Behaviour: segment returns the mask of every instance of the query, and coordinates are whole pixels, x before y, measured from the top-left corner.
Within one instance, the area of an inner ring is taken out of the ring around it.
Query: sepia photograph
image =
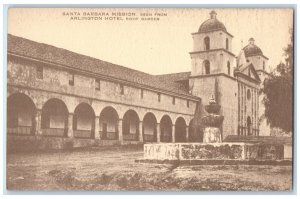
[[[291,193],[294,189],[294,91],[294,7],[233,8],[223,7],[207,8],[201,7],[179,8],[118,8],[30,7],[12,6],[7,10],[6,59],[6,128],[6,191],[95,191],[192,192],[196,193],[221,191],[276,192]]]

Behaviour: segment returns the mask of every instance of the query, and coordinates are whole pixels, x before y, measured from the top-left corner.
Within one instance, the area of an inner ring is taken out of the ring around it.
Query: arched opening
[[[230,66],[230,62],[228,60],[227,65],[227,70],[229,76],[231,72]]]
[[[188,141],[191,142],[195,141],[197,140],[196,129],[196,125],[194,123],[194,119],[192,119],[189,124],[188,132],[189,130],[188,136],[189,134]]]
[[[128,110],[124,115],[122,123],[122,129],[123,139],[131,141],[138,140],[139,130],[139,121],[140,121],[137,113],[133,110]]]
[[[229,48],[229,42],[227,37],[226,39],[226,50],[230,49]]]
[[[205,70],[205,74],[210,74],[210,62],[207,60],[205,60],[204,63]]]
[[[251,119],[249,115],[247,118],[247,129],[248,135],[251,135]]]
[[[85,103],[80,103],[76,108],[74,112],[73,121],[73,127],[74,137],[81,138],[92,138],[94,137],[95,125],[95,114],[91,106]]]
[[[204,45],[205,49],[203,50],[210,50],[210,38],[208,36],[204,38]]]
[[[24,94],[20,93],[16,93],[8,97],[7,102],[7,132],[8,134],[12,134],[27,135],[34,134],[35,130],[35,122],[36,108],[34,103],[30,97]]]
[[[119,117],[117,111],[112,107],[106,107],[101,111],[99,121],[100,137],[102,141],[102,139],[107,140],[117,140],[118,138],[118,125]]]
[[[62,100],[56,99],[55,98],[47,101],[44,105],[42,109],[41,120],[41,124],[42,134],[46,136],[65,136],[67,135],[68,127],[68,110],[65,104]]]
[[[143,138],[145,142],[153,142],[157,140],[156,137],[157,132],[156,125],[157,127],[157,122],[156,118],[154,114],[149,112],[144,116],[143,123]]]
[[[164,115],[160,121],[160,129],[161,133],[160,140],[162,142],[172,142],[172,123],[171,119],[168,115]]]
[[[186,140],[186,124],[185,120],[181,117],[177,118],[177,119],[175,123],[175,142],[185,142]]]

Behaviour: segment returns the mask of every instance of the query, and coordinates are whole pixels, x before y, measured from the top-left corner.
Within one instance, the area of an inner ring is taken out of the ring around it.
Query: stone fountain
[[[259,143],[231,142],[222,142],[222,135],[221,128],[224,118],[225,117],[219,114],[221,106],[217,104],[213,97],[209,100],[209,104],[204,107],[208,114],[202,117],[201,119],[204,126],[203,142],[201,143],[192,142],[176,143],[154,143],[144,144],[144,158],[136,161],[137,162],[147,162],[162,163],[178,161],[183,163],[192,164],[249,164],[249,162],[252,164],[256,162],[264,164],[270,160],[265,161],[267,156],[269,156],[269,149],[275,148],[276,150],[271,153],[281,154],[284,147],[277,145],[263,145]],[[282,157],[273,159],[272,164],[278,160],[282,160]]]
[[[218,114],[220,110],[221,106],[217,104],[214,98],[212,97],[209,101],[209,105],[207,105],[205,106],[205,110],[209,113],[208,115],[203,117],[202,119],[202,123],[205,125],[203,137],[203,143],[218,143],[222,142],[222,139],[221,132],[220,128],[224,119],[224,116],[218,115]]]

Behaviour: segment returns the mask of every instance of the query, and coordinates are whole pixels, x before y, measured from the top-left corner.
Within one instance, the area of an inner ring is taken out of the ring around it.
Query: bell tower
[[[217,104],[221,106],[220,114],[224,115],[225,119],[222,128],[222,140],[229,134],[236,134],[237,124],[237,103],[238,105],[237,96],[237,83],[234,76],[235,56],[232,52],[232,41],[233,37],[227,30],[224,24],[217,19],[217,14],[214,10],[210,12],[210,17],[201,24],[197,32],[192,33],[193,43],[193,50],[190,54],[191,60],[191,74],[189,79],[190,93],[202,99],[202,106],[208,105],[210,97],[214,96]],[[208,114],[205,110],[202,114]]]
[[[193,41],[193,52],[190,53],[191,57],[192,65],[192,69],[191,76],[208,75],[213,74],[224,73],[233,76],[233,67],[235,59],[235,55],[231,52],[232,48],[232,40],[233,36],[227,32],[225,25],[217,19],[217,14],[214,10],[210,12],[210,18],[203,22],[199,29],[197,33],[192,33]]]

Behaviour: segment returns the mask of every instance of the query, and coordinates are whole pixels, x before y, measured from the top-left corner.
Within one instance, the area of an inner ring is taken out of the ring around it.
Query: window
[[[96,90],[100,90],[100,81],[101,80],[97,79],[95,81],[95,88]]]
[[[141,99],[143,99],[144,93],[142,88],[141,91],[140,95]]]
[[[161,100],[161,95],[162,94],[158,93],[158,102],[162,101]]]
[[[265,61],[263,61],[263,69],[265,72]]]
[[[206,61],[204,61],[205,70],[205,74],[210,74],[210,63],[207,59]]]
[[[251,98],[251,93],[249,88],[247,91],[247,99],[250,100]]]
[[[228,60],[227,64],[227,68],[228,72],[227,70],[228,74],[229,75],[230,75],[230,71],[231,73],[230,68],[230,62]]]
[[[124,85],[120,84],[120,94],[123,95],[124,93]]]
[[[187,100],[187,107],[189,107],[189,100]]]
[[[43,67],[42,66],[38,66],[37,69],[37,78],[39,79],[43,79]]]
[[[74,86],[74,74],[70,74],[69,77],[69,85]]]
[[[175,97],[173,97],[173,102],[172,102],[174,106],[175,104]]]
[[[230,49],[229,48],[228,38],[226,38],[226,50]]]
[[[204,45],[205,49],[203,50],[210,50],[210,38],[209,37],[205,37],[204,40]]]

